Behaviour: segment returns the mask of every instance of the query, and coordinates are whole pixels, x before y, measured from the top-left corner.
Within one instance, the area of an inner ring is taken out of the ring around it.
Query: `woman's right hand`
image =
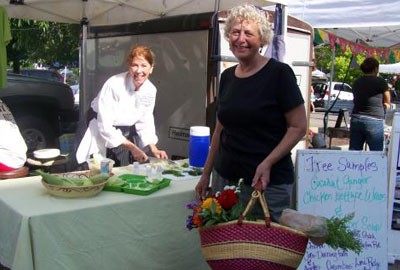
[[[131,152],[135,161],[138,161],[140,163],[144,162],[148,160],[148,157],[145,152],[141,150],[138,147],[137,149],[131,150]]]
[[[123,144],[131,153],[135,161],[137,161],[140,163],[144,162],[148,160],[148,157],[144,151],[143,151],[135,145],[135,144],[128,140],[126,140]]]
[[[195,188],[195,195],[196,199],[199,203],[201,201],[206,197],[207,197],[210,190],[209,186],[210,182],[210,177],[203,174],[202,174],[200,179]]]

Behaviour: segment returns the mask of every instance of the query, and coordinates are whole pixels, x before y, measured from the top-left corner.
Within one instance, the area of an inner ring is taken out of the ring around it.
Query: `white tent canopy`
[[[9,17],[14,18],[31,19],[78,24],[84,19],[92,26],[105,25],[112,25],[136,22],[165,17],[186,14],[192,14],[210,12],[221,10],[226,10],[242,2],[244,2],[240,0],[144,0],[48,0],[0,0],[0,6],[5,6],[7,10]],[[256,0],[248,0],[247,2],[260,6],[266,6],[277,3],[276,1]]]
[[[390,48],[400,43],[400,21],[399,17],[400,11],[400,1],[386,0],[374,1],[376,0],[354,0],[350,1],[346,0],[291,0],[287,1],[288,9],[288,14],[294,16],[311,24],[315,28],[321,28],[347,40],[355,42],[358,39],[362,39],[369,47],[381,47]]]
[[[400,63],[397,63],[393,64],[380,64],[379,67],[379,72],[382,73],[396,74],[400,74]]]

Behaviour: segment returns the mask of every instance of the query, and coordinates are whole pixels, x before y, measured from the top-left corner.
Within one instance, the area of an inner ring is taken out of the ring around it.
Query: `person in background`
[[[398,75],[394,75],[393,74],[391,83],[392,97],[395,99],[392,99],[392,101],[393,103],[393,100],[397,100],[399,95],[399,93],[398,91],[400,90],[399,86],[400,88],[400,81],[398,79]]]
[[[110,77],[105,83],[96,98],[92,101],[90,109],[88,113],[88,127],[80,143],[76,153],[76,159],[79,164],[84,162],[93,154],[99,154],[103,157],[109,158],[115,161],[115,166],[126,166],[134,161],[145,162],[148,158],[148,154],[158,158],[167,159],[168,156],[166,152],[157,148],[156,144],[158,140],[155,127],[153,112],[155,104],[157,89],[149,79],[154,67],[155,55],[148,46],[138,45],[132,48],[127,57],[126,63],[128,67],[128,71]]]
[[[310,85],[310,112],[315,112],[315,104],[314,106],[315,98],[314,89],[312,85]]]
[[[399,90],[398,86],[399,84],[398,75],[393,75],[392,77],[392,81],[391,83],[393,87],[395,90]]]
[[[7,105],[0,99],[0,172],[9,172],[19,168],[23,167],[26,162],[27,158],[27,146],[23,138],[12,114]]]
[[[217,109],[217,121],[211,142],[210,150],[200,179],[195,188],[196,200],[201,200],[208,193],[211,172],[213,177],[211,188],[212,194],[223,190],[224,185],[237,185],[239,178],[244,178],[244,184],[241,188],[241,201],[247,204],[254,189],[263,190],[267,201],[272,220],[278,221],[283,210],[291,207],[292,186],[294,182],[294,170],[290,150],[302,139],[306,132],[307,126],[304,102],[293,71],[288,65],[263,56],[259,52],[263,46],[270,44],[273,33],[264,13],[252,5],[244,4],[231,9],[225,25],[225,37],[229,43],[230,49],[240,63],[225,70],[221,76]],[[260,206],[252,212],[256,217],[264,218]]]
[[[360,66],[363,76],[355,80],[353,87],[353,101],[354,105],[350,123],[350,139],[349,150],[363,150],[364,143],[367,143],[370,151],[383,151],[384,143],[384,122],[385,110],[390,109],[390,91],[387,82],[382,78],[377,76],[379,69],[379,64],[378,60],[372,57],[369,57],[364,60]]]

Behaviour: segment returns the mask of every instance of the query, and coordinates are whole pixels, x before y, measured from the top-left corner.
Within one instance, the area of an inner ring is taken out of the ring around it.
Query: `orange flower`
[[[196,227],[201,227],[202,223],[202,220],[199,216],[199,214],[202,210],[203,209],[199,206],[193,209],[193,216],[192,221],[193,225],[198,226]]]

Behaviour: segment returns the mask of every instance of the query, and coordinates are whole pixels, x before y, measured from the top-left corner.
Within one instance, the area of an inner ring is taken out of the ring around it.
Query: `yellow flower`
[[[222,208],[218,202],[215,198],[208,198],[202,202],[201,206],[203,209],[207,209],[211,211],[211,207],[213,203],[214,203],[216,210],[216,214],[220,214],[222,210]]]

